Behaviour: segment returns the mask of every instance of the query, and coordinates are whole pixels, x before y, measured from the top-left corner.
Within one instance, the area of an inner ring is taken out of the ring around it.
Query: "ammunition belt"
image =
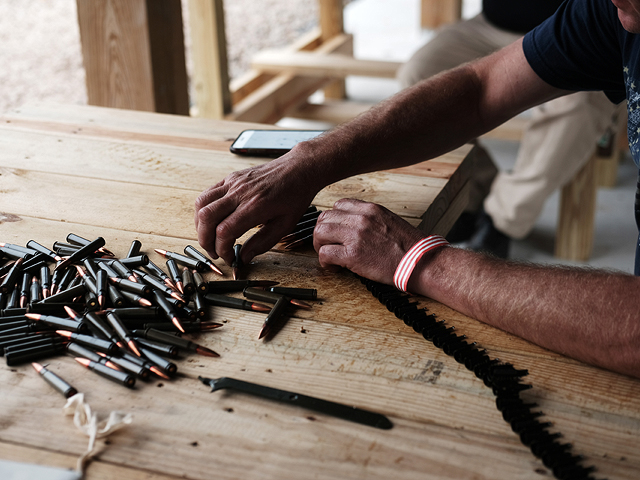
[[[425,308],[419,308],[418,302],[411,302],[411,297],[392,286],[383,284],[359,277],[361,281],[375,297],[408,326],[471,371],[491,389],[496,397],[497,408],[524,445],[550,469],[558,480],[582,479],[594,480],[591,474],[595,471],[595,467],[581,465],[584,457],[572,453],[572,444],[560,442],[562,434],[548,432],[552,423],[540,421],[544,414],[536,409],[537,403],[527,403],[520,396],[521,392],[530,389],[533,385],[521,383],[529,371],[517,369],[512,365],[490,357],[488,353],[474,342],[470,343],[465,335],[456,335],[454,326],[448,326],[444,320],[439,320]]]

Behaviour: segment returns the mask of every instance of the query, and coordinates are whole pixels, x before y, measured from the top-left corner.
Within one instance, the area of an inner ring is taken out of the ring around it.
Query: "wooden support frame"
[[[338,35],[344,33],[343,4],[343,0],[319,0],[319,8],[321,39],[323,43]],[[333,81],[324,88],[324,96],[328,99],[342,99],[346,98],[346,84],[344,79],[339,79]],[[353,46],[352,44],[349,51],[343,51],[342,53],[353,57]]]
[[[455,22],[461,18],[462,10],[462,0],[421,0],[421,26],[424,28],[435,29],[445,24]]]
[[[307,101],[308,97],[317,90],[323,88],[329,81],[329,77],[309,77],[286,73],[281,73],[246,97],[238,104],[233,106],[233,112],[226,118],[232,120],[266,123],[274,123]],[[339,53],[352,48],[353,39],[352,35],[342,34],[324,43],[313,52],[319,56],[332,53]]]
[[[231,112],[232,101],[229,86],[228,64],[223,5],[223,0],[189,0],[188,4],[190,16],[192,51],[194,62],[194,69],[192,81],[194,86],[198,116],[219,119]]]
[[[561,194],[560,208],[555,246],[555,257],[578,261],[585,261],[589,259],[593,248],[593,237],[597,190],[596,167],[598,157],[595,153],[592,158],[574,177],[571,182],[563,187]]]
[[[187,115],[189,111],[181,9],[180,0],[76,0],[89,105],[93,105]]]
[[[287,73],[304,76],[326,77],[333,78],[345,78],[349,75],[356,75],[380,78],[396,78],[396,72],[403,63],[397,62],[355,59],[351,56],[337,53],[319,54],[315,52],[287,52],[280,50],[263,50],[252,58],[252,67],[257,70],[269,73]]]

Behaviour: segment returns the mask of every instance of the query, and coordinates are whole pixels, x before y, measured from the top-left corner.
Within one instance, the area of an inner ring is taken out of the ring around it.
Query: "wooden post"
[[[223,0],[189,0],[190,24],[191,29],[192,51],[194,62],[194,72],[192,80],[195,86],[196,104],[198,108],[198,116],[219,119],[231,112],[231,98],[229,86],[228,64],[225,32]]]
[[[555,247],[555,256],[564,259],[580,261],[585,261],[589,259],[593,246],[593,236],[597,189],[597,183],[595,173],[597,158],[595,154],[576,175],[570,183],[564,186],[562,190],[559,216]]]
[[[182,19],[179,0],[77,0],[77,7],[89,104],[127,109],[188,114],[187,81],[182,38]]]
[[[343,22],[343,0],[319,0],[319,8],[321,35],[322,42],[325,42],[339,34],[344,33]],[[345,80],[335,80],[324,88],[324,92],[325,98],[336,99],[341,99],[346,98],[346,87]],[[338,53],[353,55],[353,45],[351,44],[351,51],[341,51]]]
[[[188,82],[186,68],[181,0],[146,0],[149,37],[151,50],[151,61],[156,112],[189,115]]]
[[[453,23],[461,18],[462,8],[462,0],[421,0],[421,26],[424,28],[433,29],[437,28],[446,23]]]

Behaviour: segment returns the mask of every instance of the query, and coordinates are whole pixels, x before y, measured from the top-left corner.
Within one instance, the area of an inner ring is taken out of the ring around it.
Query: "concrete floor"
[[[553,256],[555,232],[558,214],[558,191],[547,200],[545,207],[532,232],[526,239],[512,243],[510,258],[541,263],[558,263],[574,265],[582,265],[621,270],[632,274],[637,232],[634,219],[633,208],[637,171],[630,157],[625,157],[620,164],[617,187],[610,189],[601,188],[598,192],[593,254],[588,262],[582,263],[559,260]],[[406,61],[412,52],[429,39],[434,34],[419,27],[419,0],[356,0],[345,7],[345,30],[355,35],[355,56],[359,58],[395,61]],[[347,92],[351,100],[367,102],[379,101],[392,95],[400,89],[396,81],[390,80],[349,77],[347,81]],[[500,169],[508,169],[513,166],[519,143],[511,141],[484,140],[484,142]],[[469,17],[480,11],[480,0],[465,0],[463,16]],[[285,119],[279,124],[285,126],[328,127],[317,122],[303,123],[297,120]]]

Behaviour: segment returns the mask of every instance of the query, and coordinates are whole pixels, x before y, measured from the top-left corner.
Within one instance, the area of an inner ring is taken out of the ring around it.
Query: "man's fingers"
[[[266,224],[243,244],[242,255],[244,263],[251,261],[254,257],[267,251],[273,247],[284,235],[290,231],[292,227],[292,223],[295,224],[295,219],[293,216],[289,218],[281,217],[270,221]]]
[[[216,201],[206,204],[196,212],[197,220],[197,228],[199,243],[214,259],[218,259],[220,251],[216,249],[217,232],[220,225],[227,217],[233,213],[237,206],[237,202],[233,199],[229,197],[224,197]]]
[[[218,200],[224,196],[227,190],[227,189],[222,187],[222,182],[219,183],[209,188],[203,192],[196,198],[195,203],[195,213],[194,217],[196,229],[198,229],[200,218],[199,214],[200,210],[204,208]]]
[[[345,245],[333,244],[323,245],[318,249],[318,259],[321,266],[331,271],[339,271],[341,267],[349,268],[348,261],[349,257]]]

